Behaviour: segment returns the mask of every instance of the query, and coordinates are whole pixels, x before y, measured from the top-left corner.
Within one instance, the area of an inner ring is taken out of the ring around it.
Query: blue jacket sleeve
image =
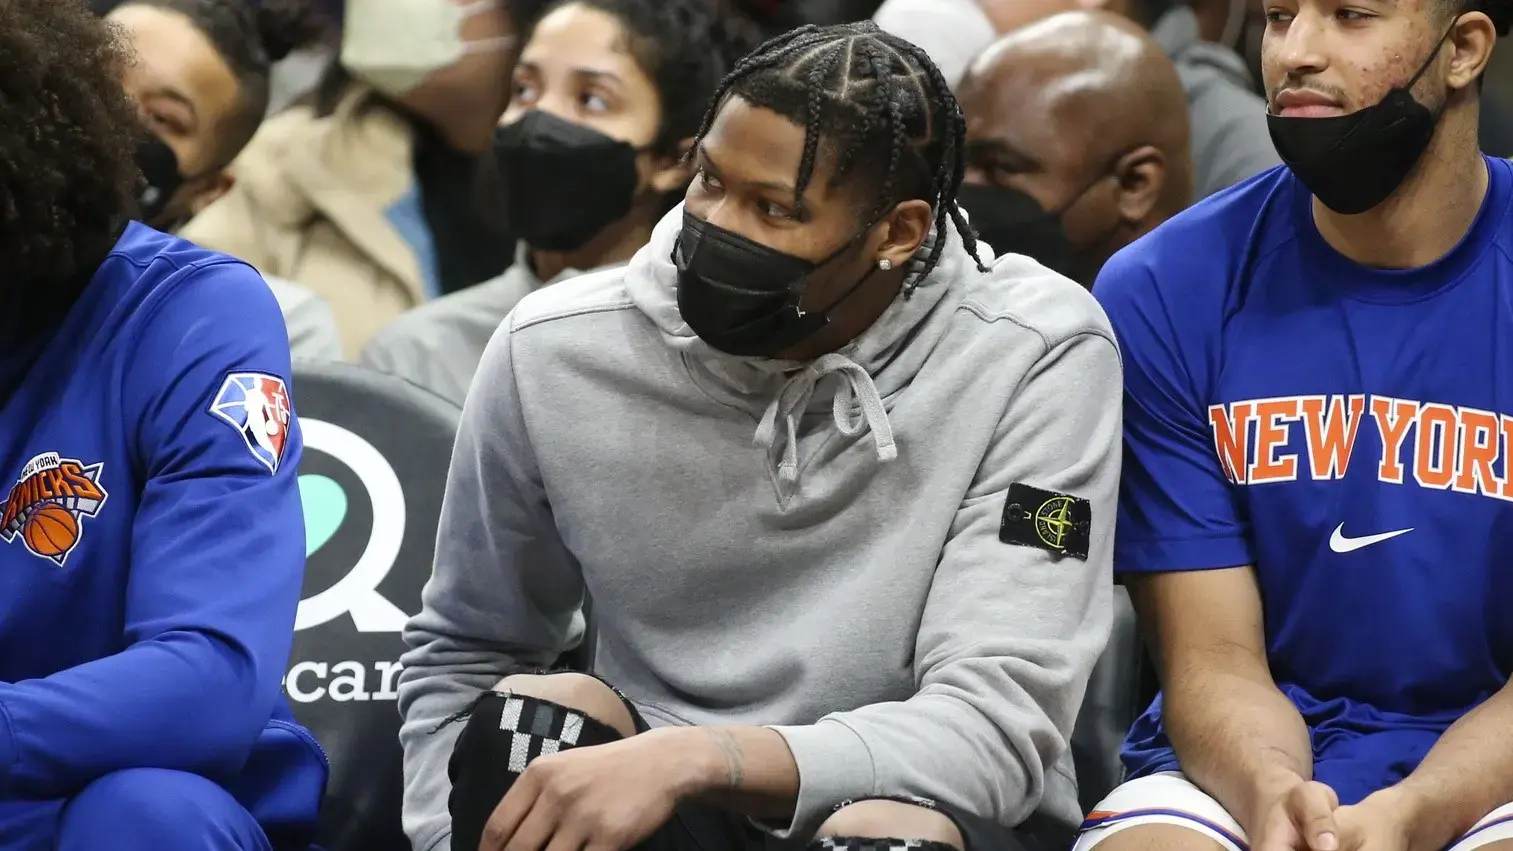
[[[120,371],[123,424],[141,488],[138,513],[134,520],[121,652],[36,680],[0,685],[0,797],[61,797],[112,771],[135,767],[158,767],[226,778],[241,768],[273,710],[291,643],[305,560],[303,522],[297,482],[301,443],[288,398],[290,355],[279,307],[257,272],[237,262],[185,267],[144,303],[142,316],[127,326],[136,339]]]

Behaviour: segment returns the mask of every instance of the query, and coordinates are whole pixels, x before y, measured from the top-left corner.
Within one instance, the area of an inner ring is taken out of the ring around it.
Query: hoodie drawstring
[[[791,376],[765,411],[754,437],[754,444],[767,450],[769,456],[780,449],[781,459],[777,467],[779,480],[786,484],[796,483],[798,476],[797,426],[820,381],[829,375],[836,374],[843,379],[833,398],[833,415],[836,426],[843,435],[854,437],[867,427],[873,433],[878,460],[885,463],[897,457],[896,444],[882,399],[870,375],[859,365],[843,355],[832,353],[820,357]],[[860,406],[861,418],[853,418],[853,409]]]

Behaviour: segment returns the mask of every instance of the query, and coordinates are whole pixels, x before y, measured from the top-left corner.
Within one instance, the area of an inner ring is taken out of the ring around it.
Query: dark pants
[[[505,696],[489,694],[475,706],[455,747],[450,768],[453,785],[450,808],[453,821],[453,851],[475,851],[487,820],[518,774],[507,769],[513,734],[501,723],[507,702]],[[754,827],[747,818],[698,801],[681,803],[672,819],[639,846],[635,851],[798,851],[810,843],[780,840]],[[950,818],[957,826],[969,851],[1059,851],[1068,845],[1070,834],[1052,827],[1026,825],[1016,830],[942,804],[899,798],[906,803],[930,808]],[[563,728],[562,715],[578,713],[535,698],[524,698],[530,718],[521,718],[514,726],[549,739]],[[570,746],[590,746],[620,739],[621,735],[605,725],[586,718]],[[639,734],[649,728],[635,706],[621,696]]]

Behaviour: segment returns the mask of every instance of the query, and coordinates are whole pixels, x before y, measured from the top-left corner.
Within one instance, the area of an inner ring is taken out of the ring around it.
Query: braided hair
[[[225,166],[245,147],[264,119],[269,104],[271,66],[295,50],[321,42],[334,32],[333,24],[319,5],[311,0],[263,0],[258,4],[250,4],[242,0],[127,0],[121,6],[146,6],[174,12],[188,19],[205,37],[230,69],[239,84],[239,106],[226,124],[224,136],[217,146],[217,165]]]
[[[935,209],[934,238],[918,281],[936,267],[943,253],[947,227],[953,225],[980,270],[988,269],[977,255],[976,238],[956,202],[965,169],[965,118],[942,73],[921,48],[879,29],[870,21],[831,27],[804,26],[770,40],[742,59],[721,83],[696,135],[701,141],[727,98],[734,95],[805,127],[805,142],[795,186],[797,204],[813,178],[821,143],[828,145],[837,159],[828,183],[835,187],[855,174],[877,187],[859,213],[870,226],[903,200],[924,199]]]

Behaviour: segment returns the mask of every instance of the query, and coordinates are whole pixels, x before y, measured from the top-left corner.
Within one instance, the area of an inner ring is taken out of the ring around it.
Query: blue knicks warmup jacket
[[[280,692],[280,677],[289,655],[304,566],[303,521],[296,480],[301,443],[289,396],[290,357],[279,307],[258,274],[245,264],[133,223],[62,321],[40,332],[0,339],[0,783],[0,848],[28,848],[56,824],[56,806],[97,778],[126,768],[151,767],[198,773],[220,783],[259,819],[278,849],[311,833],[327,773],[325,757],[307,731],[295,725]]]

